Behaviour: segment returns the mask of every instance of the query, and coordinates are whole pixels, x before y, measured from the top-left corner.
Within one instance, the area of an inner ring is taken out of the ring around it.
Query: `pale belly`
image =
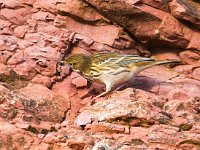
[[[119,85],[121,85],[127,82],[131,79],[134,78],[134,73],[132,72],[125,72],[117,75],[107,74],[102,74],[99,79],[101,81],[105,83],[109,83],[108,82],[112,84],[112,86]]]

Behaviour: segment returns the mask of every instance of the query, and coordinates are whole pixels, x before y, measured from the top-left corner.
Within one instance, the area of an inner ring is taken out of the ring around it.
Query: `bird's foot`
[[[107,94],[111,91],[106,91],[94,97],[93,100],[95,100],[105,95],[106,94]]]

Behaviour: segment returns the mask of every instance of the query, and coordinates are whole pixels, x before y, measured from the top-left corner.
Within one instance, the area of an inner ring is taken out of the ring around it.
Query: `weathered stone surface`
[[[24,63],[21,63],[17,65],[13,65],[11,66],[16,73],[16,74],[20,76],[24,76],[26,78],[30,79],[36,75],[37,74],[36,70],[34,70],[32,66],[28,63],[26,62],[22,62]]]
[[[28,26],[26,25],[22,25],[24,26],[19,26],[14,29],[14,35],[19,38],[23,38],[26,33],[28,30]]]
[[[57,49],[51,47],[41,48],[38,46],[32,46],[34,47],[30,47],[26,49],[25,48],[24,54],[27,59],[28,63],[37,71],[42,73],[42,75],[52,76],[56,71],[55,72],[56,66],[56,59],[57,61],[59,57],[59,53],[55,50]]]
[[[173,46],[181,48],[186,48],[192,47],[199,50],[198,42],[192,36],[198,37],[200,36],[199,32],[195,32],[191,30],[172,17],[171,15],[167,13],[144,4],[138,3],[134,1],[107,1],[105,2],[93,0],[86,0],[90,3],[95,7],[103,14],[114,21],[123,26],[132,34],[138,39],[142,42],[152,45],[152,46],[157,45],[164,45]],[[112,5],[109,4],[112,3]]]
[[[192,76],[194,79],[200,80],[200,67],[195,69],[194,70]]]
[[[67,17],[63,18],[62,19],[67,23],[66,27],[72,31],[75,31],[93,39],[97,42],[105,44],[116,47],[122,46],[126,48],[126,47],[130,47],[134,44],[134,40],[131,39],[123,30],[123,29],[118,27],[114,25],[110,25],[107,19],[98,13],[97,10],[89,6],[88,3],[77,0],[73,1],[73,2],[69,0],[65,1],[57,1],[50,3],[46,1],[40,0],[39,0],[34,3],[34,8],[43,8],[48,9],[53,12],[56,12]],[[77,18],[79,18],[80,22],[76,22]],[[119,46],[114,43],[118,42]],[[86,24],[83,23],[86,22]],[[69,16],[67,15],[70,14]]]
[[[138,0],[138,2],[141,2],[155,8],[160,9],[166,12],[170,12],[169,7],[169,2],[171,2],[171,0],[166,0],[168,1],[162,0],[140,0],[142,1]]]
[[[197,80],[188,79],[183,76],[178,75],[176,72],[173,72],[168,69],[164,67],[161,67],[164,69],[158,69],[162,66],[157,66],[159,67],[154,67],[140,73],[141,77],[139,75],[133,83],[135,86],[133,87],[144,89],[142,90],[147,90],[156,93],[166,99],[171,100],[177,99],[181,100],[185,99],[186,100],[192,98],[193,98],[199,95],[198,93],[200,90],[200,82]],[[157,75],[160,74],[159,78],[158,79]],[[165,73],[163,72],[165,69]]]
[[[77,121],[76,119],[77,124],[81,125],[85,124],[81,121],[82,119],[80,118],[88,118],[85,120],[83,120],[86,124],[91,122],[92,120],[112,122],[119,119],[124,120],[131,118],[137,118],[150,120],[156,116],[159,113],[160,109],[155,107],[156,108],[148,107],[151,105],[147,102],[143,100],[137,100],[133,98],[138,96],[133,96],[134,94],[130,88],[123,92],[127,94],[121,94],[114,96],[113,94],[113,97],[108,99],[109,100],[100,101],[90,107],[87,107],[83,109],[81,114],[77,117]],[[108,111],[111,110],[113,111]],[[155,111],[150,111],[153,110]]]
[[[88,86],[87,85],[87,80],[83,77],[77,73],[76,72],[72,72],[71,76],[72,84],[74,84],[77,88],[82,87]]]
[[[184,63],[192,65],[195,64],[199,64],[200,60],[200,56],[199,56],[198,52],[191,51],[187,50],[187,51],[180,52],[179,55],[181,59]]]
[[[69,120],[73,118],[74,119],[77,115],[79,111],[83,106],[81,103],[81,102],[78,96],[77,90],[73,84],[71,84],[72,81],[71,80],[68,76],[67,78],[63,80],[65,81],[55,84],[52,88],[52,90],[56,93],[62,96],[66,99],[66,103],[67,103],[70,109],[67,113],[67,117]]]
[[[152,54],[154,59],[159,60],[176,60],[181,61],[179,55],[179,53],[176,48],[175,48],[159,47],[158,48],[154,48]]]
[[[25,24],[28,18],[30,18],[33,10],[32,7],[25,7],[23,8],[24,7],[17,9],[14,10],[14,9],[5,8],[1,9],[1,15],[6,18],[10,22],[14,24],[23,25]]]
[[[50,79],[48,76],[43,76],[38,74],[38,75],[35,76],[31,81],[32,83],[39,84],[43,85],[47,87],[51,87],[52,83],[51,77]]]
[[[200,8],[199,4],[192,1],[184,1],[178,0],[174,0],[168,5],[170,6],[171,14],[175,17],[179,19],[185,20],[190,22],[194,24],[196,27],[200,29],[199,24],[200,26]]]
[[[180,144],[184,144],[184,142],[188,143],[185,141],[190,141],[190,136],[191,138],[192,134],[185,132],[178,132],[179,130],[178,128],[166,126],[164,125],[162,126],[154,126],[151,130],[151,131],[148,135],[148,139],[150,142],[169,143],[169,145],[176,145],[178,146]],[[195,141],[199,141],[199,136],[197,135],[194,140]],[[163,132],[164,131],[166,132]],[[171,136],[172,135],[174,136]]]
[[[21,94],[30,100],[27,100],[23,101],[25,109],[28,111],[29,111],[34,114],[37,118],[44,121],[48,121],[57,122],[61,121],[64,116],[64,115],[68,108],[66,101],[62,96],[54,94],[54,93],[44,86],[37,84],[29,84],[28,86],[22,89],[20,89],[20,94]]]

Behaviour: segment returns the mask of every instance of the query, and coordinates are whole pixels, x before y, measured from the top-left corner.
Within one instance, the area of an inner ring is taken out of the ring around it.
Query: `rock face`
[[[200,149],[200,46],[200,5],[198,1],[176,0],[103,0],[10,0],[1,0],[0,5],[0,149],[60,150],[69,149],[79,150],[86,149],[96,150],[100,149],[111,150],[117,149],[121,150],[144,149],[175,149],[179,150]],[[71,53],[83,53],[87,55],[102,52],[116,52],[124,54],[135,54],[152,57],[159,60],[175,59],[182,62],[174,66],[157,66],[142,72],[123,89],[110,93],[103,97],[94,100],[93,97],[104,90],[104,85],[89,82],[82,76],[70,70],[69,66],[61,66],[58,62]]]
[[[162,45],[173,46],[180,48],[190,48],[199,49],[199,44],[194,46],[194,43],[199,43],[195,40],[198,37],[200,36],[199,32],[193,31],[177,20],[168,13],[154,8],[139,0],[137,1],[114,1],[110,0],[106,1],[96,0],[86,0],[90,3],[101,12],[109,18],[113,20],[124,27],[132,34],[143,43],[149,44],[153,46],[160,44]],[[196,9],[197,19],[199,12],[199,5],[195,3],[188,3],[187,2],[183,3],[183,7],[185,7],[185,3],[190,9],[193,13]],[[169,2],[165,5],[173,5],[173,2]],[[173,6],[172,9],[173,10]]]

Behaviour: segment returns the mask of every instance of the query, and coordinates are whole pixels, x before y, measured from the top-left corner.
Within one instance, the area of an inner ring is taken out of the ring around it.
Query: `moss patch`
[[[181,124],[179,127],[180,131],[190,131],[188,130],[192,129],[192,125],[188,124]]]
[[[140,139],[132,139],[131,144],[135,145],[139,145],[146,144]]]
[[[155,122],[153,121],[148,120],[144,118],[130,117],[118,117],[112,120],[110,120],[107,122],[118,124],[131,126],[140,127],[149,127],[155,124]]]
[[[180,145],[183,144],[192,144],[197,146],[200,147],[200,142],[199,141],[191,140],[187,140],[180,142],[179,146]]]
[[[11,70],[10,69],[10,73],[9,75],[1,74],[0,75],[0,82],[6,83],[5,84],[5,86],[10,89],[19,89],[24,87],[29,83],[27,82],[31,79],[26,78],[28,77],[18,75],[15,71]]]

